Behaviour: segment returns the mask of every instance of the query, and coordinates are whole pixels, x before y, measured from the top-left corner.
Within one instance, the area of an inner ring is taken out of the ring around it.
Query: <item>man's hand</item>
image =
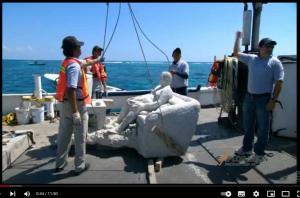
[[[100,56],[97,58],[93,60],[96,60],[97,62],[101,62],[101,57]]]
[[[240,39],[242,38],[243,34],[242,32],[238,31],[236,33],[235,43],[234,44],[233,53],[234,57],[238,58],[239,60],[239,54],[241,50],[240,49]]]
[[[108,92],[106,91],[104,91],[102,95],[106,97],[108,97]]]
[[[269,100],[268,104],[266,106],[266,110],[269,111],[273,111],[273,110],[275,107],[276,102],[273,100]]]
[[[173,75],[177,74],[176,73],[176,70],[172,70],[169,72]]]
[[[81,120],[80,113],[78,112],[76,112],[72,114],[73,122],[74,125],[81,125]]]
[[[236,39],[241,39],[243,37],[243,33],[241,31],[237,31],[236,34]]]

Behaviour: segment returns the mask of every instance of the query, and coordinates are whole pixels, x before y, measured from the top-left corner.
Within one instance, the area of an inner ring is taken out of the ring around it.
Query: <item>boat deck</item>
[[[201,109],[196,132],[192,139],[190,146],[186,154],[180,157],[170,157],[164,158],[161,170],[155,174],[156,178],[158,184],[182,184],[186,183],[201,184],[296,184],[297,178],[296,164],[297,140],[277,137],[272,136],[266,152],[267,153],[266,160],[259,165],[255,166],[250,166],[244,163],[243,158],[231,160],[219,165],[218,157],[226,155],[233,156],[234,149],[239,148],[242,142],[243,134],[234,129],[229,129],[219,125],[217,121],[220,109],[212,108]],[[33,124],[13,126],[3,126],[3,130],[34,129],[34,137],[37,144],[27,150],[15,161],[11,167],[2,172],[2,179],[4,184],[119,184],[149,184],[147,159],[138,154],[135,150],[127,148],[116,149],[100,146],[93,146],[87,145],[87,152],[86,159],[91,165],[90,169],[79,176],[74,176],[74,149],[71,149],[68,161],[68,165],[65,170],[59,173],[54,173],[56,150],[55,141],[57,136],[58,122],[54,123],[49,123],[49,121],[45,121],[41,124]]]

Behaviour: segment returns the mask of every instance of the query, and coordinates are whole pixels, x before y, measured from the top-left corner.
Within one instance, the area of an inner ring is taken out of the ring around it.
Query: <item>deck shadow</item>
[[[37,170],[40,168],[49,164],[55,163],[55,159],[50,159],[50,160],[28,169],[20,169],[25,171],[23,171],[13,176],[8,179],[3,181],[3,183],[8,184],[47,184],[56,181],[60,180],[74,176],[74,172],[72,171],[57,175],[54,171],[54,169],[43,169]]]
[[[297,166],[292,166],[294,167],[290,167],[283,170],[280,170],[276,172],[268,174],[265,175],[266,178],[274,180],[279,180],[281,178],[285,177],[285,176],[296,172],[294,171],[297,171]]]
[[[184,162],[187,164],[193,164],[205,169],[208,171],[207,175],[214,185],[215,184],[223,184],[229,182],[233,183],[231,182],[237,183],[237,180],[247,181],[248,180],[243,174],[249,171],[252,167],[248,167],[238,166],[234,167],[224,168],[224,166],[212,165],[205,164],[200,162],[195,162],[191,161],[189,162]]]
[[[145,173],[147,170],[147,160],[144,158],[134,149],[124,147],[120,148],[112,148],[104,146],[96,145],[87,145],[87,154],[89,154],[100,158],[101,159],[107,159],[115,157],[121,157],[123,160],[125,165],[124,170],[124,171],[128,172],[139,173]]]
[[[190,142],[190,146],[199,146],[199,144],[201,144],[212,141],[232,138],[237,137],[242,135],[244,135],[238,132],[233,129],[229,129],[218,124],[218,122],[209,122],[211,123],[207,123],[199,124],[197,126],[196,131],[194,135],[200,136],[197,140],[193,140]]]

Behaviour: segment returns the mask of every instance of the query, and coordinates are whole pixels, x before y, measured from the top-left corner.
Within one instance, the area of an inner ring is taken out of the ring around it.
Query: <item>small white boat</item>
[[[56,83],[57,79],[58,81],[58,76],[60,75],[52,73],[46,73],[48,74],[44,74],[44,77],[48,80],[53,81],[51,82]],[[123,91],[123,89],[116,87],[112,86],[108,86],[107,84],[107,91],[110,92],[119,91]],[[87,77],[88,79],[92,77],[90,74],[87,74]]]

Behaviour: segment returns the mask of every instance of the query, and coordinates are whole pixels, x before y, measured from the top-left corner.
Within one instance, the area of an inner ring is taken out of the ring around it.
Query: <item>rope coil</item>
[[[237,64],[237,58],[225,57],[224,61],[223,74],[223,86],[221,90],[221,105],[223,110],[228,113],[234,108],[233,91],[233,82],[235,82],[237,81],[234,81],[233,70],[233,69]]]

